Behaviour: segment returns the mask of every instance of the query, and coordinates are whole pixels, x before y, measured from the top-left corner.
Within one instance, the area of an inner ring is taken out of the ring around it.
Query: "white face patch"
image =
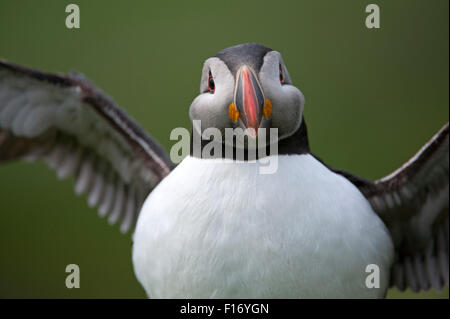
[[[291,84],[290,76],[285,66],[280,53],[276,51],[271,51],[266,54],[264,58],[264,62],[259,73],[259,78],[266,97],[270,99],[272,103],[272,127],[277,127],[279,130],[279,140],[292,135],[300,127],[305,99],[301,91]],[[280,66],[283,73],[284,83],[280,83]]]
[[[233,127],[233,123],[228,116],[228,108],[233,99],[234,86],[235,82],[234,78],[225,63],[216,57],[213,57],[206,60],[203,67],[200,85],[200,95],[197,96],[191,104],[189,113],[192,121],[197,120],[201,120],[203,128],[213,127],[221,129],[228,127]],[[215,89],[214,93],[209,92],[208,87],[208,78],[210,72],[215,84]]]

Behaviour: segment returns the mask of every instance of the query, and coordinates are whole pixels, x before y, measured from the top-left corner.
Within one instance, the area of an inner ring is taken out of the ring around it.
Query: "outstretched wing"
[[[449,215],[448,211],[449,201],[449,124],[447,123],[408,162],[388,176],[374,182],[367,181],[342,171],[334,170],[346,177],[357,186],[370,202],[374,209],[390,230],[396,251],[396,256],[391,275],[391,285],[403,290],[409,287],[414,291],[427,290],[431,287],[441,289],[443,285],[449,283]]]
[[[146,196],[171,170],[172,164],[162,147],[148,135],[108,97],[81,75],[58,75],[44,73],[0,60],[0,162],[21,159],[30,160],[43,159],[56,171],[59,178],[75,176],[75,193],[87,193],[89,206],[98,206],[99,215],[104,216],[109,215],[108,221],[112,224],[121,221],[121,231],[126,232],[133,227],[142,204]]]

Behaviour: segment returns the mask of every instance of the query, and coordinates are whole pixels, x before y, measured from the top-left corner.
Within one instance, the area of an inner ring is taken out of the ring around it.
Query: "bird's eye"
[[[279,68],[279,75],[280,83],[283,84],[284,84],[284,78],[282,68],[280,63]]]
[[[214,93],[215,91],[215,83],[213,78],[211,72],[209,72],[208,81],[208,88],[210,93]]]

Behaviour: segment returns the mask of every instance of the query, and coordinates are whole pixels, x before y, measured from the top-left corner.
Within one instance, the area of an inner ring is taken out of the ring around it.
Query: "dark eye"
[[[282,70],[281,63],[279,66],[279,73],[280,83],[283,84],[284,84],[284,78]]]
[[[209,72],[208,81],[208,88],[210,93],[214,93],[215,91],[215,83],[213,78],[211,72]]]

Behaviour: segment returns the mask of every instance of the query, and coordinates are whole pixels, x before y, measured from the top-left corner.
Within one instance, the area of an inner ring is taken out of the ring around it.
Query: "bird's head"
[[[242,128],[249,137],[257,139],[261,128],[266,128],[267,132],[271,128],[278,128],[278,140],[288,137],[295,133],[301,125],[304,102],[304,96],[300,90],[293,86],[288,72],[280,53],[258,44],[247,43],[224,49],[214,56],[206,60],[203,67],[200,86],[200,93],[190,105],[190,120],[201,120],[201,131],[210,128],[220,129],[223,135],[226,128]]]

